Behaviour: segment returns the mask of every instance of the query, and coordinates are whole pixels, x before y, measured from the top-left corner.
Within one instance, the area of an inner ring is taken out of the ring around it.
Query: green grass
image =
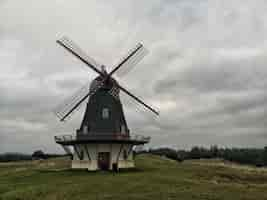
[[[194,199],[217,200],[226,199],[224,200],[253,199],[258,200],[267,199],[267,170],[229,164],[225,164],[221,161],[215,160],[186,161],[181,163],[155,156],[146,155],[137,157],[137,170],[123,171],[117,175],[110,172],[89,172],[77,170],[69,170],[69,161],[63,158],[44,161],[38,161],[7,163],[0,164],[0,200],[12,199],[21,200],[31,200],[35,199],[46,200],[57,200],[100,199],[115,200],[130,199],[150,200],[169,199],[167,200],[176,199],[187,200]]]

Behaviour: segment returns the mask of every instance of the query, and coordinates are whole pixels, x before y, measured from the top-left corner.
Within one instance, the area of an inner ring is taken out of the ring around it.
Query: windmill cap
[[[101,88],[101,89],[105,89],[106,91],[106,89],[111,90],[111,89],[116,87],[116,91],[115,92],[119,93],[119,91],[118,84],[116,80],[112,78],[110,78],[106,81],[105,82]],[[90,92],[94,91],[102,82],[103,78],[102,76],[99,76],[97,77],[91,82],[90,87]]]

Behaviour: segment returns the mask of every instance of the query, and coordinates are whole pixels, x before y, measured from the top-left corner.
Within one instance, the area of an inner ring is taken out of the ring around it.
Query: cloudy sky
[[[0,153],[13,151],[28,152],[39,149],[49,152],[61,152],[60,147],[54,143],[53,135],[73,133],[79,126],[83,113],[83,107],[68,122],[62,123],[51,112],[60,102],[96,76],[96,74],[54,42],[65,34],[77,43],[93,58],[111,68],[124,54],[138,42],[142,42],[150,52],[130,73],[119,79],[121,84],[159,110],[161,114],[159,118],[155,118],[127,98],[122,97],[127,120],[132,133],[152,136],[150,146],[168,145],[179,148],[188,148],[194,145],[208,146],[212,144],[223,146],[262,147],[267,144],[267,33],[267,3],[263,0],[151,0],[144,1],[134,0],[94,0],[90,1],[50,0],[29,0],[25,1],[11,0],[0,0],[0,148]]]

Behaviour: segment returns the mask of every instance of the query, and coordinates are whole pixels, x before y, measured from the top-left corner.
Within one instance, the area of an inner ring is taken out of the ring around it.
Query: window
[[[102,113],[102,118],[104,119],[108,119],[109,117],[109,109],[107,108],[103,108]]]
[[[124,125],[122,125],[121,128],[121,132],[122,134],[126,134],[126,129]]]
[[[83,128],[83,134],[88,134],[88,126],[84,125]]]

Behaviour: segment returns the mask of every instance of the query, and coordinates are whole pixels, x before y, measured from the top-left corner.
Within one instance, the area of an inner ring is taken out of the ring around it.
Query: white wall
[[[97,170],[98,168],[97,164],[98,154],[100,152],[110,152],[110,169],[112,169],[112,163],[118,163],[118,167],[121,168],[125,168],[134,167],[134,164],[132,150],[129,149],[133,147],[129,144],[81,144],[76,146],[76,148],[80,155],[82,151],[84,156],[82,161],[80,159],[75,151],[74,152],[72,164],[72,168],[85,169],[85,168],[89,170]],[[125,161],[124,156],[124,150],[128,153],[130,153]],[[88,157],[85,146],[87,147],[91,160]]]

